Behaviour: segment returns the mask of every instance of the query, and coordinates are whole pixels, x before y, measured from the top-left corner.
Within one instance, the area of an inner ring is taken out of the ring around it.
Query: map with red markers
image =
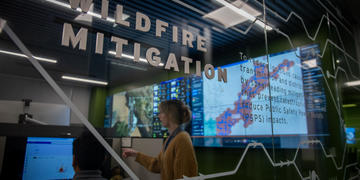
[[[238,93],[238,99],[234,102],[235,108],[233,109],[228,108],[216,118],[216,127],[217,135],[227,135],[231,134],[231,127],[235,124],[242,120],[244,121],[244,127],[246,128],[253,123],[251,116],[252,112],[252,99],[267,87],[269,86],[268,70],[267,65],[259,62],[254,62],[254,69],[255,75],[254,75],[244,83],[242,85],[242,91]],[[279,75],[279,72],[282,71],[286,72],[289,69],[294,65],[294,62],[286,59],[280,64],[269,74],[270,78],[278,79]]]
[[[301,61],[296,54],[299,50],[293,50],[285,52],[271,55],[268,62],[266,55],[261,57],[228,65],[221,68],[227,69],[228,83],[209,80],[203,77],[204,125],[204,136],[235,136],[285,134],[307,134],[307,127],[302,70]],[[214,75],[217,76],[217,70]]]

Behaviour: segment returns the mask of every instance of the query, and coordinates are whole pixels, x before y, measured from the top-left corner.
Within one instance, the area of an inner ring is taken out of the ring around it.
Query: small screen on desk
[[[73,138],[56,138],[34,137],[28,137],[27,140],[26,151],[24,163],[23,176],[22,180],[31,180],[35,179],[39,180],[58,179],[72,179],[74,175],[74,171],[72,165],[72,158],[73,160],[72,151]]]

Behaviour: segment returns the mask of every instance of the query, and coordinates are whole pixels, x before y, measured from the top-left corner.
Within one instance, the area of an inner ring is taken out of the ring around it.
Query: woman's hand
[[[133,149],[128,148],[124,148],[122,149],[123,153],[122,151],[122,156],[124,159],[128,157],[136,157],[138,153],[139,152]]]

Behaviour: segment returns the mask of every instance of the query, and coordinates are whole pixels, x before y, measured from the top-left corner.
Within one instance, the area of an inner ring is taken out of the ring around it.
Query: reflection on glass
[[[204,78],[204,72],[201,78],[194,75],[175,79],[118,93],[108,97],[106,122],[105,126],[119,128],[119,135],[142,137],[166,137],[166,129],[162,127],[157,117],[158,111],[157,106],[161,101],[171,99],[180,99],[190,106],[193,114],[191,128],[188,128],[194,138],[193,142],[195,146],[218,147],[243,147],[250,142],[261,142],[266,146],[274,145],[279,148],[297,148],[301,141],[310,139],[308,137],[316,137],[328,136],[326,117],[326,104],[324,90],[322,85],[320,68],[321,61],[316,55],[319,51],[318,44],[301,47],[269,55],[269,71],[266,56],[260,57],[223,66],[220,68],[227,69],[228,83]],[[217,77],[217,69],[214,76]]]

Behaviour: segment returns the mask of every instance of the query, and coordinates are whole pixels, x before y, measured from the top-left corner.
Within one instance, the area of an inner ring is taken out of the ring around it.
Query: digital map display
[[[227,70],[227,83],[220,82],[215,79],[208,80],[203,73],[200,77],[193,75],[169,80],[146,86],[117,93],[107,98],[105,127],[114,127],[120,136],[155,137],[164,137],[168,136],[167,129],[162,126],[158,118],[158,105],[163,101],[173,99],[180,99],[192,109],[192,120],[190,126],[186,126],[186,130],[192,135],[194,146],[227,147],[238,147],[251,141],[261,142],[266,146],[274,145],[278,147],[289,148],[296,146],[298,141],[306,140],[309,133],[327,135],[326,108],[326,98],[323,87],[320,58],[316,55],[319,51],[318,45],[314,44],[255,58],[220,67]],[[214,76],[217,77],[217,69]]]
[[[269,57],[270,65],[270,72],[268,71],[267,60],[265,56],[234,64],[223,67],[227,69],[228,77],[228,82],[226,83],[210,80],[203,78],[204,94],[204,131],[204,136],[231,136],[254,135],[263,135],[282,134],[306,134],[307,132],[305,108],[304,104],[301,65],[300,59],[296,57],[295,51],[285,53],[276,55]],[[273,113],[271,119],[270,109]],[[272,97],[270,102],[270,92]]]

